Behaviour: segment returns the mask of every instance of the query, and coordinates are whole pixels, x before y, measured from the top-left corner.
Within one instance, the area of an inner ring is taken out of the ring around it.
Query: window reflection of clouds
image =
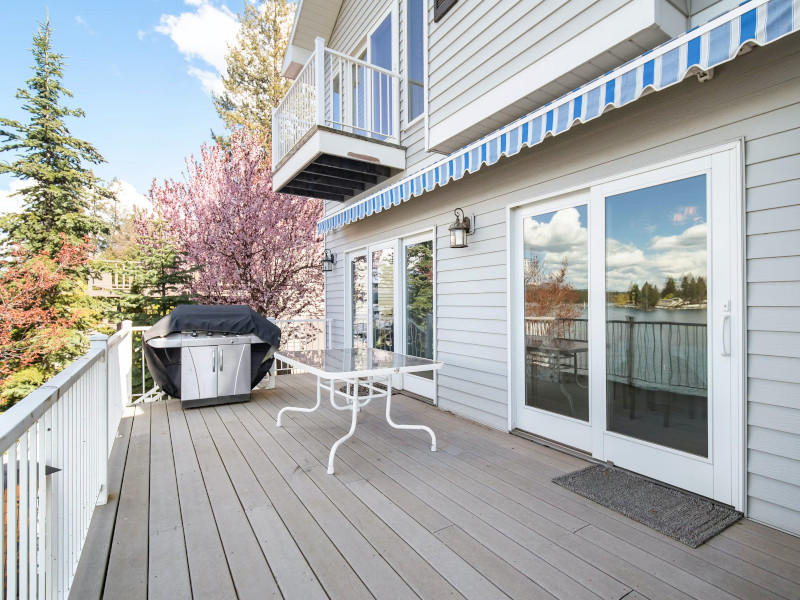
[[[706,176],[700,175],[695,177],[608,197],[606,207],[606,253],[607,287],[608,291],[625,291],[633,283],[640,285],[647,281],[661,287],[668,276],[678,278],[690,273],[696,276],[707,277]]]
[[[543,270],[547,272],[559,271],[564,257],[568,260],[567,280],[579,289],[585,289],[588,285],[588,243],[587,210],[585,205],[524,219],[525,258],[530,259],[535,255],[539,256]]]

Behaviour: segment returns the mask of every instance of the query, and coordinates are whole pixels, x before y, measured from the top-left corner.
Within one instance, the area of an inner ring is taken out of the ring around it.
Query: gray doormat
[[[556,477],[552,481],[561,486],[637,521],[691,547],[695,548],[744,517],[742,513],[678,490],[659,485],[644,478],[622,470],[601,465],[596,465]]]

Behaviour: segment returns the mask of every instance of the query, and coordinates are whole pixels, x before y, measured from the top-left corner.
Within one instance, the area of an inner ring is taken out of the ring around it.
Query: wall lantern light
[[[467,239],[467,235],[474,232],[471,228],[471,222],[469,218],[464,216],[463,210],[457,207],[454,212],[456,216],[456,221],[449,227],[450,237],[450,248],[463,248],[468,246]]]
[[[325,249],[324,256],[322,262],[323,272],[332,272],[336,261],[335,256],[329,249]]]

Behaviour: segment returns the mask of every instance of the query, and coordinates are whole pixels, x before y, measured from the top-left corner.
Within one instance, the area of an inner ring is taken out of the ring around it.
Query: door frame
[[[433,361],[437,356],[437,329],[436,325],[437,313],[437,251],[436,228],[426,230],[399,238],[399,255],[402,260],[401,268],[398,272],[398,288],[401,300],[400,307],[400,326],[396,330],[397,340],[402,342],[404,350],[406,346],[406,321],[405,317],[407,306],[407,296],[405,292],[405,253],[407,246],[426,241],[432,241],[433,279],[432,283],[433,287],[432,351]],[[438,401],[438,369],[433,371],[432,390],[430,396],[412,390],[408,390],[430,399],[436,405]],[[412,374],[402,375],[402,385],[404,390],[409,376],[412,380],[421,379]]]
[[[518,207],[512,214],[510,226],[514,240],[509,256],[509,265],[513,270],[510,275],[509,284],[512,300],[508,305],[517,307],[511,318],[519,320],[519,310],[524,308],[524,289],[519,274],[519,267],[522,263],[524,247],[522,220],[531,217],[583,205],[587,206],[587,221],[591,223],[592,207],[592,197],[588,188],[569,193],[561,194]],[[542,425],[548,427],[548,438],[558,439],[564,445],[588,452],[592,451],[592,421],[593,415],[591,381],[593,381],[591,361],[593,354],[590,350],[588,366],[590,386],[589,395],[589,422],[533,407],[524,407],[524,411],[530,414],[537,414],[542,420]],[[513,427],[520,425],[524,417],[520,410],[521,402],[512,402],[512,397],[523,398],[526,390],[524,353],[511,352],[513,362],[510,372],[514,379],[511,386],[522,395],[510,396],[509,401],[513,404],[514,418]],[[522,348],[523,344],[524,322],[522,327],[513,327],[509,329],[509,344],[512,350]],[[591,275],[594,262],[589,247],[590,242],[587,238],[589,289],[592,290]],[[587,328],[591,331],[594,314],[589,307]],[[543,435],[530,427],[519,427],[537,435]]]
[[[402,235],[378,240],[366,245],[362,244],[345,248],[342,252],[345,257],[344,314],[344,323],[345,347],[352,347],[352,296],[349,283],[351,278],[351,257],[366,255],[368,294],[371,294],[371,276],[372,268],[370,256],[373,249],[395,248],[394,294],[395,310],[395,349],[399,340],[405,342],[403,319],[396,316],[404,314],[405,309],[404,276],[404,260],[405,244],[409,240],[420,241],[433,240],[433,358],[437,361],[438,351],[437,319],[438,311],[438,298],[437,287],[438,275],[437,260],[438,256],[437,241],[437,226],[432,226],[421,229],[417,229]],[[368,300],[368,329],[367,346],[372,347],[371,295]],[[435,370],[432,402],[438,405],[438,370]],[[403,390],[403,375],[393,377],[393,387]],[[403,260],[402,268],[398,268],[399,259]]]
[[[623,172],[506,205],[506,251],[509,258],[506,267],[507,289],[507,333],[509,342],[507,350],[507,372],[509,384],[508,403],[508,431],[514,430],[517,420],[516,398],[525,390],[519,390],[516,374],[513,339],[522,308],[515,293],[517,286],[513,285],[519,244],[515,232],[515,222],[519,214],[518,209],[584,190],[594,195],[601,186],[710,156],[712,163],[728,170],[727,181],[715,181],[730,198],[730,292],[732,305],[730,312],[730,411],[724,417],[729,426],[729,436],[715,436],[712,429],[709,448],[709,457],[725,451],[731,455],[730,472],[720,473],[722,479],[720,495],[730,499],[730,504],[741,510],[745,510],[746,454],[746,329],[745,257],[744,199],[744,140],[740,138],[730,142],[632,170]],[[602,415],[595,414],[591,418],[593,429],[593,457],[604,461],[605,422],[595,428],[598,418],[605,419],[605,409]],[[590,307],[594,297],[599,294],[604,298],[605,286],[592,292],[592,275],[590,271]],[[605,359],[604,352],[603,357],[590,358],[590,383],[598,361]],[[724,448],[717,445],[720,437],[727,437]],[[604,203],[592,198],[592,203],[604,209]],[[709,326],[713,314],[709,299]],[[590,332],[598,325],[590,320]],[[593,235],[605,235],[605,229]],[[590,245],[593,234],[590,227]],[[604,256],[600,266],[605,266]],[[595,259],[594,269],[599,268]]]

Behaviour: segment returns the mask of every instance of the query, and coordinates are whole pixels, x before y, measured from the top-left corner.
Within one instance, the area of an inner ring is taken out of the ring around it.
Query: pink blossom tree
[[[322,201],[273,192],[269,157],[265,151],[264,140],[256,133],[243,128],[232,132],[228,144],[202,145],[199,160],[192,156],[186,160],[187,172],[184,181],[167,180],[161,187],[154,181],[149,194],[156,213],[168,223],[188,264],[196,267],[188,290],[198,301],[208,304],[246,304],[261,314],[282,318],[321,314],[323,281],[321,269],[322,243],[316,232],[316,223],[322,212]]]

